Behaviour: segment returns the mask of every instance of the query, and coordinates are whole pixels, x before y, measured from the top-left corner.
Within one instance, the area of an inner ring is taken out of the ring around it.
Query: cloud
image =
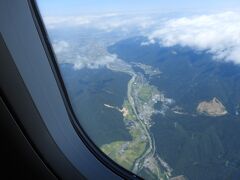
[[[132,31],[132,36],[136,36],[143,35],[147,36],[149,40],[140,44],[143,46],[158,43],[166,47],[171,47],[177,45],[190,47],[198,51],[206,51],[212,54],[215,59],[221,61],[229,61],[240,65],[240,13],[236,12],[225,12],[223,13],[201,15],[167,19],[162,16],[156,15],[136,15],[130,14],[126,15],[120,14],[106,14],[90,16],[60,17],[50,18],[46,19],[47,27],[56,28],[56,29],[70,27],[68,28],[76,27],[80,30],[82,28],[84,32],[89,32],[84,27],[90,28],[90,30],[101,30],[107,33],[99,38],[109,38],[112,42],[113,38],[112,34],[107,34],[108,32],[115,31],[123,31],[128,33]],[[77,45],[66,41],[55,41],[53,45],[55,51],[58,57],[60,63],[69,63],[73,64],[75,69],[80,69],[84,67],[91,68],[97,68],[102,67],[114,62],[117,58],[116,55],[112,55],[107,52],[105,45],[103,45],[106,39],[97,39],[93,36],[94,40],[89,39],[81,45]],[[120,33],[122,39],[127,37]],[[145,32],[136,30],[146,30]]]
[[[55,53],[62,53],[67,52],[70,47],[69,43],[65,41],[61,40],[63,41],[58,41],[54,43],[53,42],[53,46]]]
[[[76,47],[70,43],[66,41],[60,40],[62,41],[55,41],[53,44],[53,48],[55,53],[57,57],[57,59],[60,64],[66,64],[64,63],[72,64],[74,69],[77,70],[84,68],[95,69],[102,67],[108,66],[109,64],[113,63],[118,59],[116,55],[107,53],[106,51],[103,47],[97,46],[96,48],[92,48],[88,47],[87,49],[83,48],[82,50]]]
[[[213,14],[209,15],[205,15],[190,17],[180,18],[168,20],[160,27],[156,29],[148,35],[149,42],[143,42],[142,45],[148,45],[157,42],[164,46],[169,47],[177,45],[183,46],[187,46],[195,49],[199,51],[203,50],[213,54],[215,59],[218,60],[230,61],[239,64],[240,62],[240,14],[236,12],[225,12],[223,13]]]
[[[95,69],[97,69],[101,67],[105,67],[112,63],[113,63],[117,60],[117,56],[113,54],[114,55],[107,55],[100,57],[97,59],[90,59],[86,57],[82,57],[78,55],[72,64],[74,65],[74,69],[77,70],[84,68]]]
[[[43,18],[45,24],[48,29],[70,28],[77,28],[81,27],[98,29],[99,30],[103,30],[107,32],[112,32],[110,31],[117,30],[128,31],[132,28],[136,29],[146,29],[155,24],[156,23],[153,18],[149,15],[138,14],[132,15],[134,14],[122,14],[112,13],[108,13],[106,14],[93,15],[71,16],[62,16],[64,17],[59,16],[55,17],[56,16],[47,16]]]
[[[93,21],[94,17],[88,16],[71,16],[63,17],[47,16],[49,17],[44,17],[43,19],[47,28],[52,29],[54,29],[64,27],[74,27],[87,25],[91,23]]]

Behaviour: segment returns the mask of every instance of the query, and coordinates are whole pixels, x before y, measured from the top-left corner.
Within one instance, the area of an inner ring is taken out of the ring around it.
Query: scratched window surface
[[[240,179],[240,42],[240,1],[234,0],[205,0],[197,2],[186,0],[180,2],[176,0],[164,1],[159,0],[137,1],[118,0],[114,1],[106,0],[99,1],[95,0],[88,1],[76,0],[37,0],[46,27],[74,110],[79,122],[89,136],[100,150],[121,166],[146,179],[198,180],[229,179]]]

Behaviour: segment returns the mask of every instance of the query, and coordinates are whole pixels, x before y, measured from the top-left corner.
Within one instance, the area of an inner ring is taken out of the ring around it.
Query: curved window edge
[[[66,88],[65,85],[59,66],[56,60],[56,56],[53,50],[52,44],[50,42],[49,37],[40,12],[36,1],[34,0],[28,0],[29,7],[32,14],[35,25],[47,56],[50,65],[57,83],[59,89],[70,120],[72,125],[79,137],[83,142],[85,145],[97,159],[109,169],[121,177],[125,179],[142,179],[142,178],[131,172],[127,170],[118,164],[100,150],[90,138],[82,127],[79,121],[78,121],[74,111]]]

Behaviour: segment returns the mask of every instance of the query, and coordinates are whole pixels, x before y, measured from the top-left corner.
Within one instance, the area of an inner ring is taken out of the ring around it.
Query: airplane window
[[[67,0],[56,1],[38,0],[37,2],[53,48],[75,114],[80,124],[91,139],[100,149],[104,153],[122,167],[146,179],[167,179],[176,180],[197,179],[201,180],[226,179],[240,179],[240,33],[240,1],[234,0],[208,0],[196,1],[184,0],[180,2],[176,0],[162,1],[150,0],[146,1],[108,0],[97,1]]]

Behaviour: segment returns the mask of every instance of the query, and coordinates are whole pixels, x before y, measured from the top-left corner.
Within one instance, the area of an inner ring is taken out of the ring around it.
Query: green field
[[[125,100],[123,106],[124,107],[128,110],[128,114],[125,118],[125,120],[129,120],[134,121],[136,120],[136,117],[131,107],[131,105],[128,100]]]
[[[144,152],[146,145],[146,143],[144,142],[139,142],[129,141],[131,142],[123,141],[117,141],[110,144],[105,145],[101,147],[101,150],[112,159],[120,165],[129,170],[131,170],[133,166],[136,159]],[[129,143],[128,147],[127,148],[123,153],[121,152],[120,151],[123,145],[127,143]]]
[[[139,97],[143,102],[147,102],[151,99],[152,95],[152,87],[146,84],[145,84],[141,87],[140,88],[139,93]]]
[[[144,152],[146,148],[147,144],[146,140],[141,138],[144,136],[144,135],[142,131],[139,126],[134,126],[128,131],[131,135],[132,139],[131,141],[117,141],[101,146],[101,150],[112,159],[120,165],[129,170],[133,168],[134,163]],[[128,110],[128,114],[125,118],[125,120],[134,122],[136,120],[136,116],[135,116],[131,107],[131,106],[127,100],[125,100],[124,103],[123,107],[127,108]]]

